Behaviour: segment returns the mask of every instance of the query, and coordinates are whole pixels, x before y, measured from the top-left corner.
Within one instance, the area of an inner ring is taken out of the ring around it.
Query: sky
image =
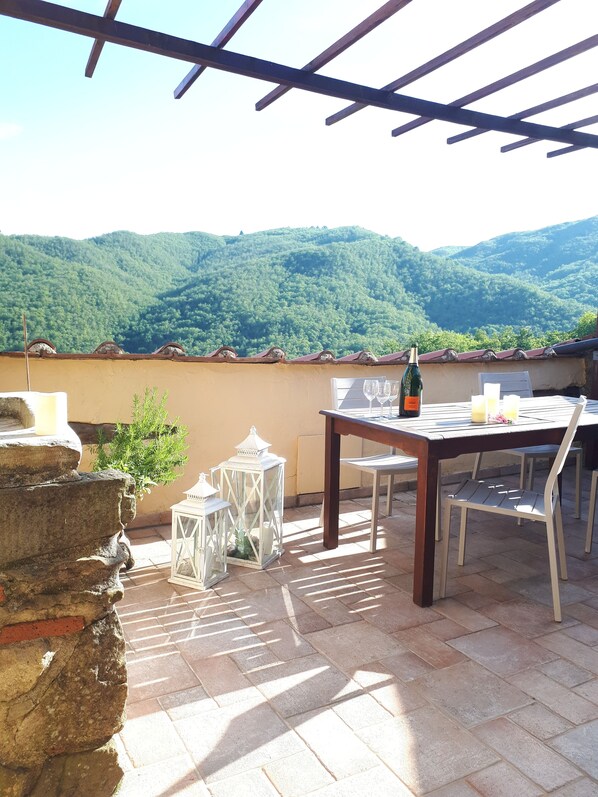
[[[389,132],[412,117],[370,107],[333,126],[325,126],[325,119],[347,103],[294,89],[262,112],[255,112],[255,103],[272,88],[272,84],[208,69],[179,101],[172,94],[191,66],[187,63],[110,44],[105,46],[92,80],[84,76],[91,39],[0,15],[0,231],[4,234],[56,235],[82,239],[122,229],[142,233],[199,231],[231,235],[284,227],[357,225],[381,234],[401,238],[425,251],[445,245],[470,245],[495,236],[586,218],[597,214],[598,150],[588,149],[548,160],[546,152],[560,145],[541,142],[504,155],[498,149],[514,137],[492,132],[450,147],[445,139],[465,129],[437,121],[395,139]],[[525,0],[411,0],[403,10],[323,69],[321,73],[378,88],[526,4]],[[445,103],[598,32],[598,4],[593,0],[560,0],[554,6],[483,47],[402,90],[407,94]],[[383,0],[264,0],[226,48],[299,68],[383,4]],[[123,0],[116,19],[209,44],[242,3],[238,0]],[[598,73],[597,49],[476,103],[473,109],[507,115],[594,82]],[[556,127],[597,113],[598,94],[533,119]],[[66,0],[61,4],[102,15],[106,0]],[[583,130],[598,133],[598,124]]]

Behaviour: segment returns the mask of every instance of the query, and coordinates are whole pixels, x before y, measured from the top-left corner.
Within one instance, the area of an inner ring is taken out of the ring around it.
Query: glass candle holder
[[[496,416],[499,412],[500,390],[500,383],[486,383],[484,386],[484,395],[487,399],[489,417]]]
[[[473,423],[487,423],[488,419],[488,403],[486,395],[476,395],[471,397],[471,419]]]
[[[516,394],[504,395],[503,402],[503,414],[508,420],[515,421],[518,419],[519,414],[520,396]]]

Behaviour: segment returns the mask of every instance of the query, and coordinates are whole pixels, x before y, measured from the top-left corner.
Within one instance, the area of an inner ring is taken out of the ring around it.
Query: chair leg
[[[379,473],[375,471],[374,475],[371,516],[370,545],[370,552],[372,553],[376,552],[377,529],[378,514],[379,508],[379,500],[380,480]]]
[[[442,554],[439,589],[439,597],[442,598],[446,597],[447,576],[448,568],[449,547],[450,535],[451,505],[447,503],[445,510],[442,534]]]
[[[319,526],[323,528],[324,522],[324,501],[322,501],[321,509],[319,519]]]
[[[566,558],[566,554],[561,507],[559,502],[557,501],[555,508],[556,532],[558,547],[560,570],[560,576],[563,581],[568,579]]]
[[[576,481],[576,495],[575,512],[574,517],[577,519],[581,518],[581,493],[582,471],[582,453],[581,451],[575,454],[575,465],[576,473],[575,477]]]
[[[437,483],[436,517],[435,532],[435,538],[436,542],[440,541],[442,537],[441,520],[442,495],[441,492],[441,462],[439,462],[438,478]]]
[[[585,553],[591,553],[593,534],[594,521],[596,506],[598,483],[598,470],[595,470],[592,475],[590,498],[588,512],[588,520],[585,549]]]
[[[548,549],[550,573],[554,613],[555,622],[562,622],[562,620],[557,565],[554,523],[553,515],[549,514],[546,518],[546,525]]]
[[[386,501],[387,499],[386,513],[389,518],[392,514],[392,506],[394,486],[394,478],[391,473],[388,478],[387,494]]]
[[[524,453],[521,458],[521,467],[520,472],[519,487],[522,492],[525,488],[526,480],[526,473],[528,465],[528,458]],[[523,519],[518,517],[517,522],[518,527],[523,525]],[[531,463],[533,463],[533,457],[530,461],[530,474],[529,478],[531,478]],[[532,488],[529,487],[529,480],[528,483],[528,490]]]
[[[481,468],[482,456],[483,452],[478,452],[475,457],[474,464],[471,476],[472,480],[478,479],[478,475]]]
[[[464,562],[466,542],[467,509],[463,507],[461,509],[460,521],[459,540],[458,565],[463,566]]]

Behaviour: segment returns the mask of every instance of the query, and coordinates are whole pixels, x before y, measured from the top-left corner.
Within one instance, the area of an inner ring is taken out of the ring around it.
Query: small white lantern
[[[228,562],[262,569],[282,554],[284,479],[284,459],[269,452],[270,444],[259,438],[255,427],[251,427],[248,437],[236,447],[237,454],[211,471],[214,483],[219,485],[222,497],[230,502],[233,521],[228,543]]]
[[[227,576],[226,548],[231,521],[230,503],[214,496],[219,491],[207,482],[205,473],[201,473],[195,486],[185,492],[187,498],[172,507],[172,557],[170,582],[203,590],[213,585]]]

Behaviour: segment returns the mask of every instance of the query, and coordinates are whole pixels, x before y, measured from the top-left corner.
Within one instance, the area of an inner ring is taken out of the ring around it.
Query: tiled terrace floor
[[[471,515],[466,566],[457,568],[452,550],[450,597],[422,610],[411,602],[411,581],[415,494],[397,493],[393,519],[382,519],[378,553],[368,553],[368,500],[342,504],[343,535],[337,550],[323,550],[316,506],[285,512],[285,556],[263,572],[236,567],[214,590],[199,592],[169,584],[169,527],[142,530],[131,534],[138,564],[125,578],[125,596],[118,609],[128,643],[129,693],[128,719],[118,741],[126,771],[121,796],[163,797],[174,795],[213,797],[400,797],[423,794],[438,797],[529,797],[546,794],[568,797],[598,796],[598,541],[591,557],[583,556],[584,521],[572,520],[572,504],[564,500],[570,581],[561,587],[564,618],[559,626],[552,619],[543,526],[490,516]],[[572,477],[567,473],[564,490],[570,495]]]

